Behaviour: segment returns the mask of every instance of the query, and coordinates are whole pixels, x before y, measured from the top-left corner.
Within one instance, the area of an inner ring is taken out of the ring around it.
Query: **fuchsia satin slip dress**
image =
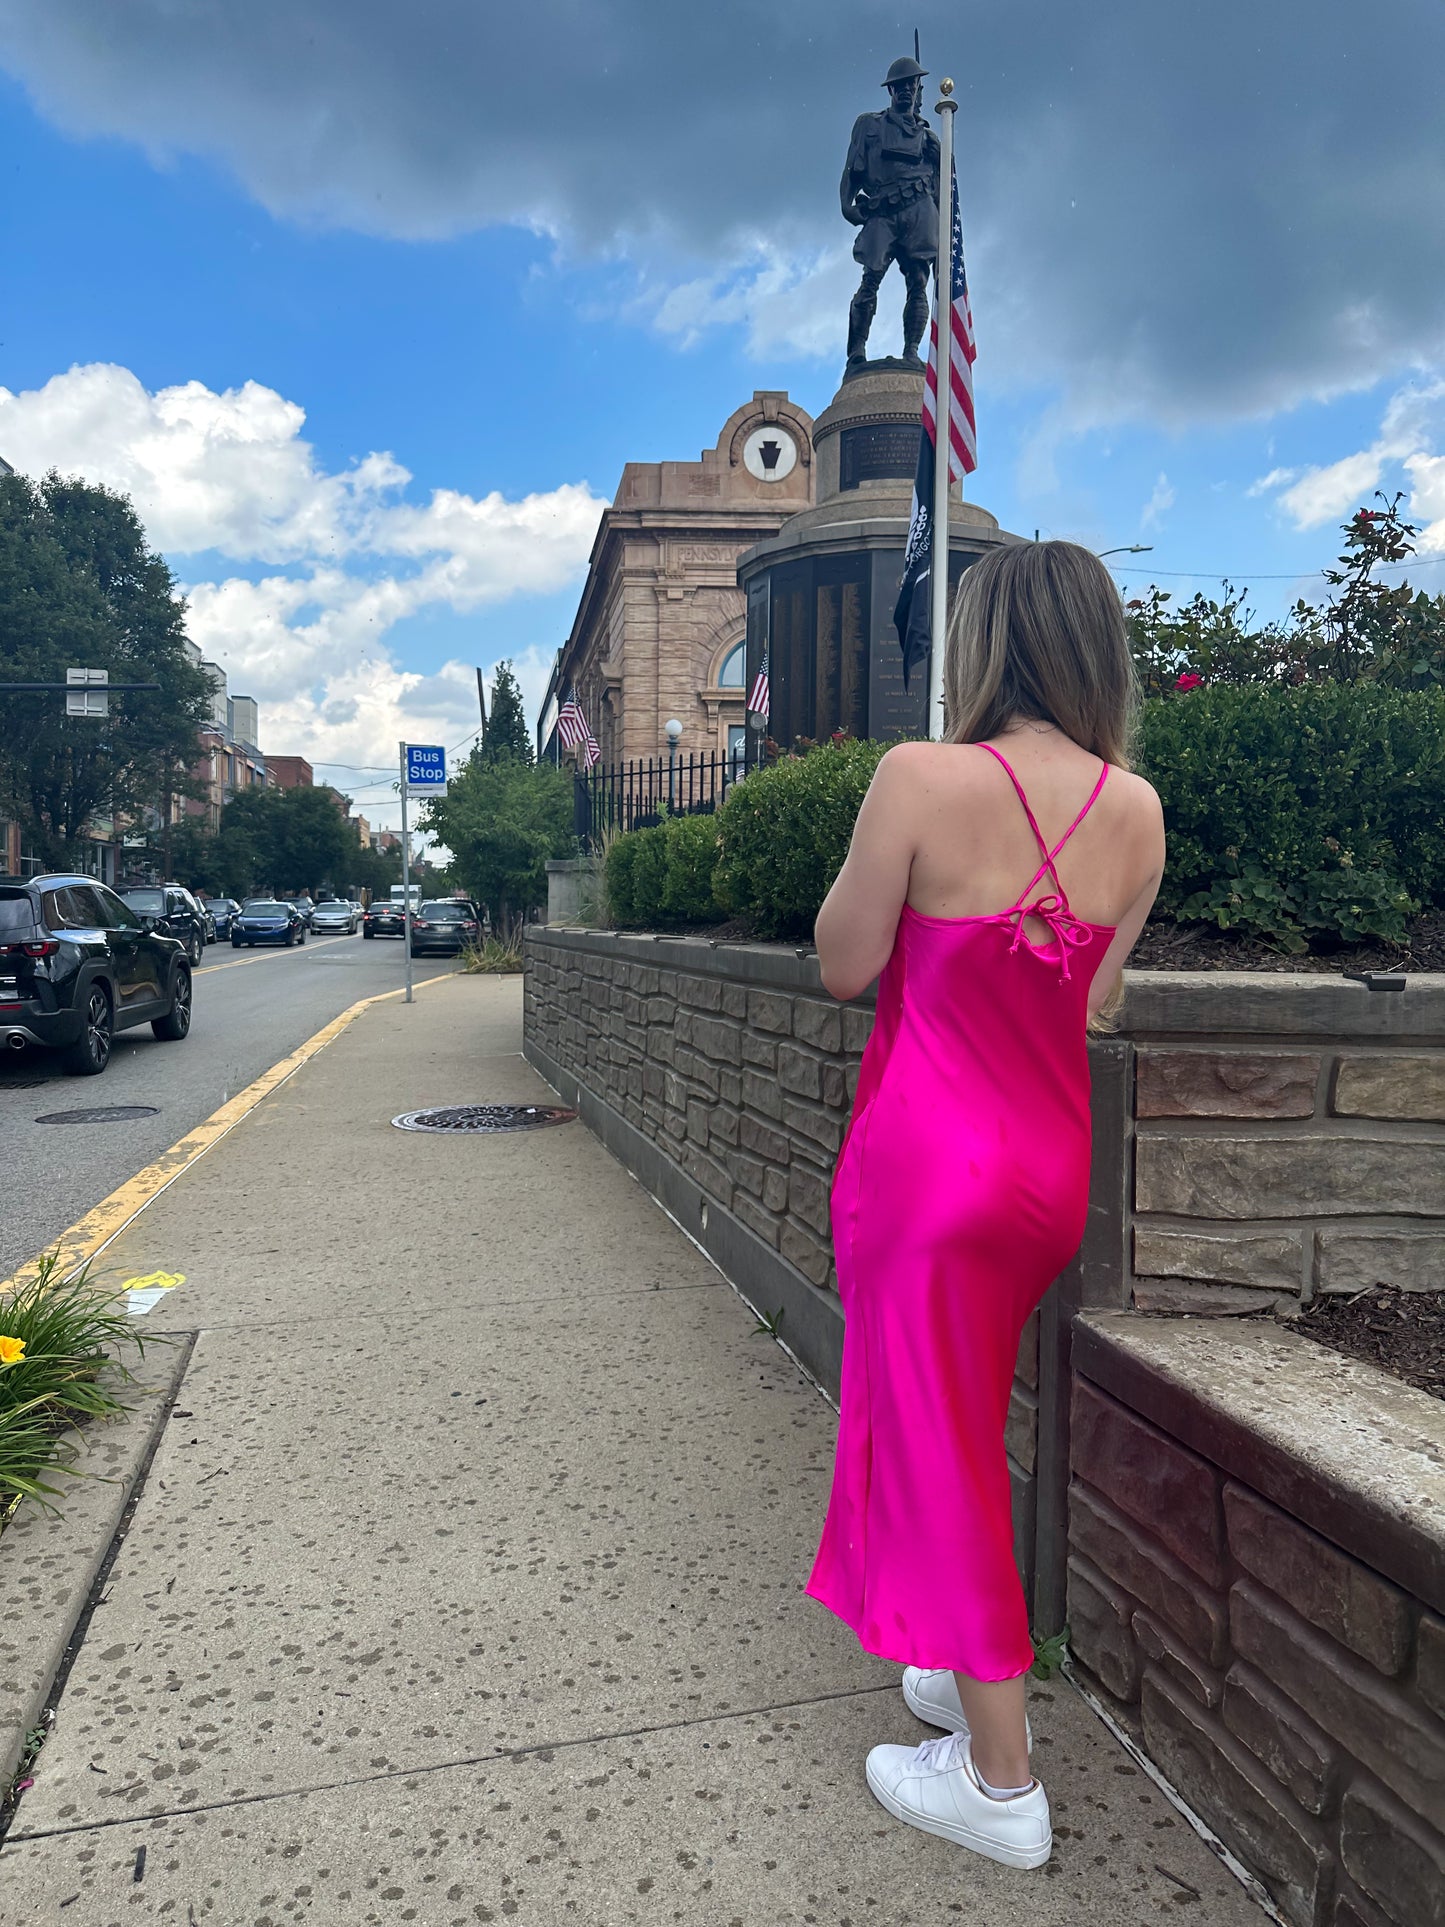
[[[1054,862],[1104,787],[1108,766],[1060,842],[1050,851],[1012,767],[989,744],[981,744],[1009,773],[1044,859],[1012,908],[987,916],[936,918],[903,907],[891,957],[879,980],[876,1015],[832,1189],[832,1228],[845,1327],[836,1462],[822,1539],[806,1590],[851,1626],[866,1649],[887,1659],[998,1681],[1027,1671],[1034,1655],[1014,1550],[1004,1427],[1018,1347],[1028,1315],[1080,1246],[1086,1218],[1091,1152],[1086,1002],[1091,981],[1115,931],[1074,918]],[[1049,940],[1036,944],[1024,930],[1026,914],[1047,926]],[[1054,890],[1030,903],[1028,893],[1047,876]]]

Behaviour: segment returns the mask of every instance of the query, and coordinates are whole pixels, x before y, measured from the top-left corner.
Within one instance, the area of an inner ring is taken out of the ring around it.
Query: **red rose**
[[[1201,675],[1191,672],[1184,672],[1179,675],[1174,686],[1179,692],[1185,692],[1202,685],[1203,679]]]

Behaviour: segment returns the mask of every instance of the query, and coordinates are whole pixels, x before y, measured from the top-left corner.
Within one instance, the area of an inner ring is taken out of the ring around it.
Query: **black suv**
[[[200,965],[205,945],[214,938],[214,925],[195,897],[181,885],[168,884],[131,888],[121,892],[122,898],[146,925],[181,941],[193,966]]]
[[[149,1021],[157,1039],[177,1042],[189,1034],[192,1005],[192,972],[183,943],[151,926],[105,885],[82,875],[45,875],[29,879],[0,879],[0,1046],[16,1050],[28,1043],[61,1049],[63,1069],[77,1075],[95,1075],[107,1068],[115,1032]]]

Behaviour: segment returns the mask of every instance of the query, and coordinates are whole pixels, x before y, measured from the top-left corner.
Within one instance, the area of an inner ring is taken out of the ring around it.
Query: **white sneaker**
[[[1026,1792],[1005,1800],[993,1799],[979,1787],[966,1736],[955,1733],[914,1746],[876,1745],[867,1755],[866,1774],[870,1789],[887,1811],[906,1823],[952,1841],[1004,1865],[1022,1869],[1039,1867],[1050,1859],[1052,1839],[1047,1795],[1036,1780]]]
[[[969,1737],[970,1730],[959,1699],[954,1672],[948,1669],[927,1669],[909,1665],[904,1671],[902,1682],[903,1694],[910,1709],[920,1721]],[[1027,1745],[1032,1750],[1031,1725],[1026,1718]]]

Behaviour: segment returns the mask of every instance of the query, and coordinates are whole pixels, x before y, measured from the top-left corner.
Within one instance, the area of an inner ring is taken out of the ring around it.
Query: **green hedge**
[[[669,818],[655,826],[624,834],[616,839],[607,853],[605,875],[609,912],[620,928],[650,928],[718,920],[722,912],[714,896],[713,879],[718,857],[718,817],[706,814]]]
[[[714,880],[715,892],[725,908],[764,937],[811,936],[816,913],[845,858],[858,808],[887,745],[875,742],[850,741],[817,747],[800,758],[786,758],[751,775],[732,790],[719,816],[720,858]]]
[[[1297,950],[1310,934],[1399,937],[1412,908],[1445,904],[1445,691],[1399,691],[1371,685],[1319,683],[1284,689],[1252,686],[1206,688],[1144,704],[1138,765],[1161,795],[1170,857],[1156,912],[1261,934]]]
[[[1169,843],[1169,866],[1155,914],[1262,935],[1287,950],[1301,950],[1313,939],[1399,938],[1416,907],[1445,905],[1445,690],[1402,691],[1366,684],[1318,683],[1286,688],[1256,685],[1205,687],[1144,703],[1138,764],[1162,797]],[[845,856],[857,811],[885,744],[847,741],[783,759],[737,785],[716,817],[684,817],[618,839],[607,857],[607,885],[613,917],[621,927],[655,927],[735,916],[764,938],[809,937],[820,905]]]

